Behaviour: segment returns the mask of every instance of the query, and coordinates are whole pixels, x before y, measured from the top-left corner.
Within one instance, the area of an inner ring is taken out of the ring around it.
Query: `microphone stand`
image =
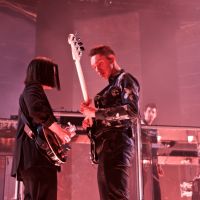
[[[136,152],[135,156],[136,158],[136,173],[137,179],[136,177],[137,181],[137,194],[138,200],[144,200],[143,182],[143,173],[142,168],[143,170],[142,153],[142,149],[141,132],[141,127],[140,120],[138,117],[137,119],[136,132],[135,136]]]

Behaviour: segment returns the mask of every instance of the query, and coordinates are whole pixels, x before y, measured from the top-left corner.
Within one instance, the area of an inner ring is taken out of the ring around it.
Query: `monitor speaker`
[[[2,155],[0,157],[0,191],[0,199],[5,200],[14,200],[15,198],[15,178],[11,177],[10,175],[11,171],[12,161],[13,157],[12,156]]]

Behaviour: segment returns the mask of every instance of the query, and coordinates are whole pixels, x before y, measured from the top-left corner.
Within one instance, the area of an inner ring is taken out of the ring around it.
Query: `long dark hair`
[[[27,70],[25,81],[25,82],[23,83],[28,84],[32,82],[37,82],[43,85],[49,86],[54,88],[55,86],[59,91],[60,89],[60,83],[59,78],[58,65],[54,63],[51,59],[44,57],[35,57],[29,64]]]

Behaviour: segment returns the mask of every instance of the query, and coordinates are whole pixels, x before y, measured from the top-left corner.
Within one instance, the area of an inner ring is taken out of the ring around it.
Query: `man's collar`
[[[114,74],[110,76],[108,80],[110,85],[112,83],[118,78],[118,77],[120,74],[124,72],[124,70],[122,69],[118,71]]]

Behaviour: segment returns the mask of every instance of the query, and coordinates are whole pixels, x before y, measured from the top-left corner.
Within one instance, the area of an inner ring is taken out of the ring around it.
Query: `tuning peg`
[[[84,51],[86,49],[82,46],[80,47],[81,51]]]
[[[81,46],[84,44],[82,42],[78,42],[78,45]]]

